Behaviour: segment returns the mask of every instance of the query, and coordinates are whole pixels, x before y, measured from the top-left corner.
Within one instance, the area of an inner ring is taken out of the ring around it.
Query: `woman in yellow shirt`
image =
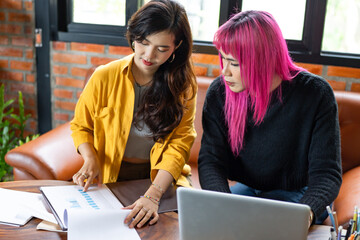
[[[197,86],[190,58],[192,51],[192,40],[190,27],[184,8],[176,2],[169,0],[153,0],[148,3],[138,10],[130,19],[126,36],[134,53],[124,58],[97,68],[84,89],[76,106],[74,118],[71,122],[72,135],[76,148],[84,160],[83,166],[73,177],[73,182],[84,187],[85,192],[94,179],[101,183],[105,183],[135,179],[151,178],[152,184],[144,195],[127,208],[133,209],[124,222],[130,223],[129,227],[141,227],[152,217],[150,224],[156,223],[159,217],[157,211],[163,193],[172,183],[183,186],[191,186],[187,179],[190,169],[186,164],[196,133],[194,127],[195,106]]]

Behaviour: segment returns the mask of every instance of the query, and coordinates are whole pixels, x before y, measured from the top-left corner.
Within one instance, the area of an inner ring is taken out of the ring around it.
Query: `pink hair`
[[[264,118],[272,95],[271,90],[273,79],[276,74],[280,77],[282,81],[289,81],[304,69],[296,66],[290,58],[285,40],[278,25],[270,13],[259,11],[246,11],[238,13],[233,16],[216,31],[214,38],[214,44],[218,50],[222,51],[226,54],[231,54],[239,63],[241,76],[245,90],[239,93],[232,92],[226,84],[225,117],[228,127],[229,140],[233,154],[238,155],[241,150],[244,146],[244,140],[247,116],[249,110],[253,110],[253,119],[256,125],[260,124]],[[278,88],[277,95],[281,98],[281,88]],[[221,56],[219,53],[221,69],[223,69]]]

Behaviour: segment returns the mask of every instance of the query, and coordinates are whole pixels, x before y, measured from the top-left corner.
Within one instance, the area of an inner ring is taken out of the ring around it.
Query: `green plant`
[[[18,97],[19,113],[17,114],[14,113],[14,109],[10,105],[16,100],[12,99],[5,101],[4,98],[4,85],[1,85],[0,88],[0,181],[8,180],[10,175],[11,180],[11,176],[12,168],[5,161],[5,155],[8,151],[29,141],[39,136],[38,134],[24,137],[24,132],[26,124],[26,121],[30,118],[30,114],[25,114],[24,108],[24,104],[22,94],[19,90]]]

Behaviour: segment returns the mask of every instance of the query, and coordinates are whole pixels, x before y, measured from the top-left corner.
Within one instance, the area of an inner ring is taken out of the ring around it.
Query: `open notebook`
[[[307,239],[308,227],[308,221],[310,214],[310,207],[306,205],[266,199],[202,190],[179,188],[177,192],[178,211],[179,215],[180,240],[236,240],[240,239],[253,240],[271,239],[278,240],[302,240]]]

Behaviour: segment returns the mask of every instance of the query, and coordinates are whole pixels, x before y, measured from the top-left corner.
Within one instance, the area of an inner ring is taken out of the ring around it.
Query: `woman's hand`
[[[156,203],[156,201],[143,196],[136,201],[131,205],[124,208],[125,209],[133,209],[130,213],[126,218],[124,222],[126,224],[130,222],[132,218],[133,219],[129,226],[130,228],[134,228],[136,225],[139,229],[140,228],[145,225],[145,224],[152,216],[152,220],[148,223],[151,225],[155,224],[158,220],[159,219],[158,210],[159,206],[157,201]]]
[[[93,147],[88,143],[84,143],[80,145],[78,149],[84,160],[84,163],[80,170],[73,176],[73,182],[76,184],[81,185],[79,186],[84,187],[84,191],[86,192],[93,181],[95,179],[97,179],[98,184],[102,184],[102,178],[100,168],[101,170],[100,162]],[[85,182],[86,179],[86,184]]]
[[[154,181],[143,196],[142,196],[130,206],[125,207],[125,209],[133,209],[130,213],[125,219],[124,223],[126,224],[133,220],[128,227],[132,228],[136,226],[139,228],[141,227],[152,217],[149,223],[151,225],[155,224],[159,220],[158,210],[161,198],[164,193],[164,189],[166,190],[169,186],[173,180],[173,178],[171,174],[164,170],[159,170],[156,177]]]
[[[133,220],[128,227],[132,228],[136,226],[139,228],[141,227],[152,217],[149,223],[151,225],[155,224],[159,220],[158,210],[161,198],[165,191],[171,184],[174,179],[170,173],[164,170],[159,170],[153,182],[144,195],[142,196],[130,206],[125,207],[125,209],[133,209],[130,213],[125,219],[124,223],[126,224]]]

